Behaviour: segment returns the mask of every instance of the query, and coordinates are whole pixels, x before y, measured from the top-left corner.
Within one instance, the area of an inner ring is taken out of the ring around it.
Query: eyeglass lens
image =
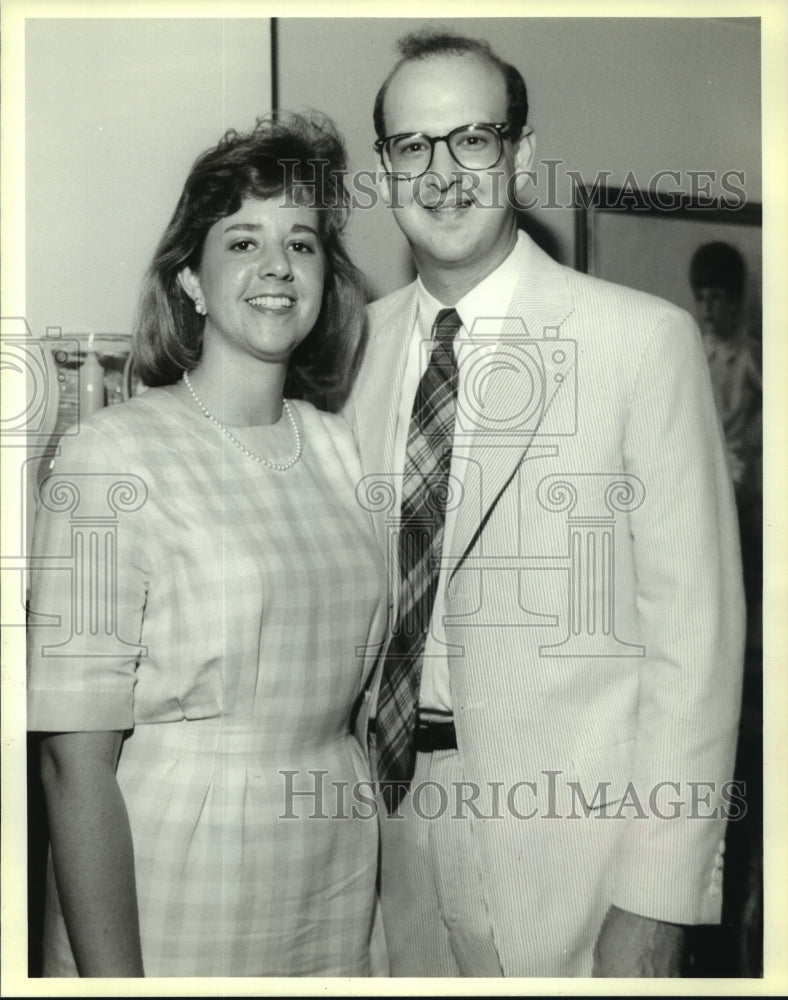
[[[478,170],[493,167],[500,157],[502,145],[500,136],[495,129],[484,125],[475,125],[461,128],[450,133],[447,139],[450,150],[457,163],[464,168]],[[397,136],[386,145],[390,164],[390,169],[398,173],[417,175],[424,172],[428,169],[432,159],[433,146],[436,140],[419,133]]]

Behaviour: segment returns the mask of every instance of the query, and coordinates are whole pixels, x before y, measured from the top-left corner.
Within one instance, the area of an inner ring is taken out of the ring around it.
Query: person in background
[[[748,626],[751,644],[760,645],[760,615],[762,572],[762,380],[759,342],[749,335],[743,320],[743,305],[746,271],[742,256],[732,245],[722,242],[713,242],[700,246],[692,256],[689,275],[718,411],[722,423],[736,496],[742,542],[745,588],[749,613]]]
[[[747,275],[744,259],[736,248],[722,240],[700,245],[691,258],[689,276],[719,416],[722,424],[736,499],[742,554],[743,577],[747,609],[747,644],[741,718],[735,772],[746,788],[749,808],[742,822],[732,825],[727,836],[729,880],[723,911],[724,929],[733,932],[731,952],[741,976],[762,976],[763,913],[762,774],[763,762],[762,619],[763,546],[763,405],[760,331],[749,330],[744,309]]]
[[[141,300],[135,346],[136,370],[150,388],[130,401],[101,411],[64,439],[52,476],[42,485],[32,592],[29,667],[29,729],[43,733],[41,765],[52,839],[43,963],[45,976],[134,976],[367,975],[375,969],[377,826],[362,818],[316,821],[312,804],[285,792],[311,770],[324,771],[327,781],[354,783],[368,778],[367,754],[349,730],[351,712],[368,668],[358,649],[374,645],[382,627],[384,571],[371,524],[354,499],[360,468],[351,432],[341,417],[319,410],[310,401],[343,395],[359,349],[364,294],[340,237],[347,210],[342,142],[329,121],[282,115],[245,134],[231,132],[196,160],[153,260]],[[113,521],[116,550],[93,555],[71,573],[72,538],[85,514]]]
[[[399,58],[377,95],[374,114],[382,189],[411,250],[419,278],[369,307],[369,343],[347,412],[356,432],[379,537],[395,555],[388,648],[366,692],[361,713],[386,809],[382,822],[381,901],[393,976],[674,976],[682,974],[683,925],[719,921],[728,781],[731,777],[739,713],[744,625],[734,501],[700,337],[689,315],[662,300],[574,272],[550,260],[517,225],[517,193],[527,181],[536,154],[525,85],[518,71],[476,39],[430,31],[402,39]]]

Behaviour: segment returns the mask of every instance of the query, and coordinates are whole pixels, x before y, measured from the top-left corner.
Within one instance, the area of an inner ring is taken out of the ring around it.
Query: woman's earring
[[[207,310],[205,304],[202,299],[196,299],[195,302],[195,309],[198,315],[207,315]]]

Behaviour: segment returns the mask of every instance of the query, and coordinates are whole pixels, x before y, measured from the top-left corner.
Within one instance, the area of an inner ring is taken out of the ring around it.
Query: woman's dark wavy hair
[[[314,328],[292,355],[284,392],[292,398],[305,398],[325,408],[336,408],[344,398],[360,358],[365,300],[361,275],[348,256],[341,235],[348,216],[349,201],[344,182],[347,161],[343,141],[332,122],[324,116],[285,114],[260,119],[250,133],[227,132],[215,148],[207,150],[194,163],[172,218],[156,250],[144,281],[135,325],[134,370],[146,385],[158,386],[176,383],[184,371],[193,369],[201,358],[204,320],[180,284],[178,274],[185,266],[198,271],[207,233],[214,223],[238,211],[245,197],[263,198],[282,197],[283,204],[301,204],[317,209],[320,239],[327,263],[322,307]]]

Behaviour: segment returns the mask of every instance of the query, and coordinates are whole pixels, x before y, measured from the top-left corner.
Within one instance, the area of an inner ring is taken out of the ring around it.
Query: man
[[[551,261],[518,229],[512,197],[535,158],[524,81],[481,42],[435,34],[410,36],[376,101],[375,118],[384,190],[413,254],[419,280],[370,307],[370,342],[347,413],[356,426],[366,475],[357,493],[373,512],[392,565],[391,639],[360,713],[383,790],[381,900],[393,976],[679,975],[683,925],[719,920],[724,829],[738,714],[743,631],[739,557],[731,489],[700,340],[690,318],[665,302],[575,273]]]

